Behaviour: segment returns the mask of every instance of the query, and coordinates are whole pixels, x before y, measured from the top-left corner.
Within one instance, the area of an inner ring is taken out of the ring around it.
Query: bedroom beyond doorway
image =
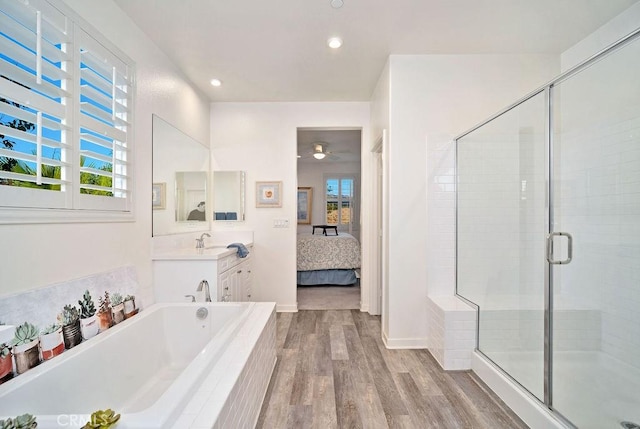
[[[361,309],[360,273],[362,254],[360,243],[361,171],[362,129],[298,128],[297,133],[298,156],[297,167],[298,196],[297,207],[297,300],[299,309],[329,310],[334,309]]]

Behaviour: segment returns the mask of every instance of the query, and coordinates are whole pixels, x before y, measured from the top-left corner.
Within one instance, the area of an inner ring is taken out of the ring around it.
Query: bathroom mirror
[[[245,173],[242,171],[213,171],[213,202],[214,206],[213,213],[213,217],[214,221],[243,221],[245,216]]]
[[[154,236],[209,230],[209,220],[212,216],[209,181],[210,161],[209,149],[201,143],[190,137],[157,115],[153,115],[152,122],[153,156],[152,175],[153,179],[152,222],[152,232]],[[205,214],[204,220],[189,220],[189,214],[194,210],[199,211],[200,202],[204,202]]]

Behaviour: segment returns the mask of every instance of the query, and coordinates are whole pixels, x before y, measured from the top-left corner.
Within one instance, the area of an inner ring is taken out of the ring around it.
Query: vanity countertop
[[[152,256],[152,260],[217,260],[234,254],[238,251],[234,248],[226,248],[227,244],[214,245],[209,245],[202,249],[190,248],[168,249],[154,253]],[[253,243],[245,243],[244,244],[249,250],[251,253]]]

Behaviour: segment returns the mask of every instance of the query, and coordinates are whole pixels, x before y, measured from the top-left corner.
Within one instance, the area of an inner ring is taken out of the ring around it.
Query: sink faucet
[[[199,284],[197,289],[197,293],[202,291],[204,286],[205,297],[205,301],[208,302],[212,302],[210,294],[210,290],[209,285],[207,281],[203,279]]]
[[[201,237],[196,239],[196,249],[203,249],[204,247],[204,237],[211,237],[210,234],[206,233],[204,233],[200,236]]]

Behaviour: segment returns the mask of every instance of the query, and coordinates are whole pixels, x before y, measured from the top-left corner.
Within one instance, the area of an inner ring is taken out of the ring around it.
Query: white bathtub
[[[38,428],[83,427],[92,411],[110,408],[122,415],[117,428],[163,428],[174,427],[209,428],[229,423],[251,426],[255,423],[275,362],[275,305],[271,303],[191,303],[185,304],[156,304],[130,319],[5,383],[0,386],[0,419],[27,413],[37,415]],[[196,318],[196,311],[202,307],[207,308],[208,316],[202,320]],[[249,401],[245,404],[231,404],[239,398]],[[240,405],[243,413],[235,413]]]

